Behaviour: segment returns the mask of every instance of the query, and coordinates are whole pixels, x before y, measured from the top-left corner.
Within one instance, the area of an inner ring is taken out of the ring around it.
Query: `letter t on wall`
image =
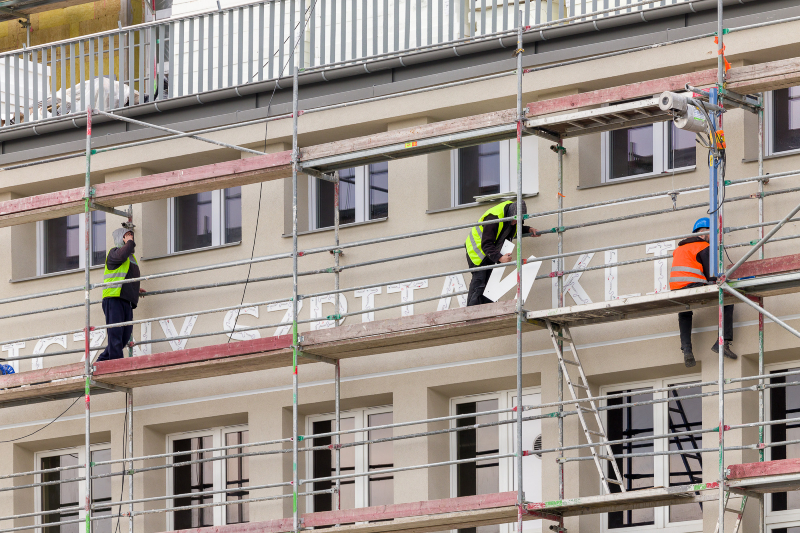
[[[428,279],[423,280],[418,280],[411,282],[389,285],[387,288],[387,294],[401,292],[401,302],[413,302],[415,289],[422,289],[428,287]],[[414,308],[413,304],[401,306],[401,317],[412,316],[414,313]]]
[[[665,292],[669,289],[669,282],[668,259],[659,259],[654,262],[654,291],[647,294],[655,294]],[[675,240],[658,243],[653,243],[646,245],[646,253],[653,254],[658,257],[670,255],[670,252],[675,249],[676,245]]]
[[[355,297],[363,299],[361,307],[362,311],[374,309],[375,305],[374,300],[374,295],[382,293],[382,287],[371,287],[373,288],[361,289],[354,291]],[[374,321],[374,312],[369,312],[367,313],[362,313],[361,317],[362,323],[365,323]]]

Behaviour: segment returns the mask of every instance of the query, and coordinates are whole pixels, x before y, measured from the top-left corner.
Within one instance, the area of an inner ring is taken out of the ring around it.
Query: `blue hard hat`
[[[696,232],[702,229],[710,229],[710,221],[708,217],[702,217],[696,221],[693,227],[692,233]]]

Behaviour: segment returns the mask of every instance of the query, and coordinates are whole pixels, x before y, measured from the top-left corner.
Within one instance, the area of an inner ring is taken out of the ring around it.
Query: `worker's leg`
[[[124,358],[125,353],[125,349],[130,341],[132,336],[133,329],[133,325],[122,326],[123,332],[122,336],[123,340],[123,347],[122,354]],[[126,309],[126,317],[124,322],[129,322],[133,320],[133,311],[129,302],[124,302],[127,304]]]
[[[733,341],[733,315],[734,305],[725,305],[723,312],[723,339],[728,342]]]
[[[126,341],[123,340],[124,331],[125,327],[112,327],[107,329],[107,348],[98,356],[98,361],[122,358],[122,349]],[[126,321],[125,303],[130,310],[130,304],[119,298],[104,298],[102,303],[107,325]]]
[[[467,305],[470,306],[479,305],[492,302],[487,298],[483,295],[486,285],[491,274],[492,270],[480,270],[472,272],[472,277],[469,288],[468,299]]]
[[[680,333],[681,345],[681,350],[691,350],[692,345],[691,336],[693,311],[685,311],[678,314],[678,320]]]

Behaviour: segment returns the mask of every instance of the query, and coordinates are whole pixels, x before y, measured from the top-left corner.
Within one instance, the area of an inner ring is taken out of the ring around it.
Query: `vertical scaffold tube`
[[[563,252],[563,233],[561,229],[563,225],[563,157],[564,149],[560,140],[557,146],[558,180],[557,205],[558,209],[557,220],[558,231],[557,252],[560,256]],[[564,444],[564,424],[563,413],[564,409],[561,403],[563,400],[563,384],[564,380],[563,371],[561,365],[557,363],[557,390],[559,406],[558,407],[558,444],[559,448],[563,448]],[[564,462],[558,461],[558,474],[559,500],[565,499],[564,478]],[[563,292],[563,276],[559,274],[557,277],[557,299],[559,307],[563,307],[564,303]],[[564,269],[564,261],[562,257],[557,258],[557,269],[560,274]],[[559,327],[559,350],[563,350],[563,340],[562,342]]]
[[[298,498],[299,481],[298,472],[298,447],[299,443],[298,428],[298,354],[299,350],[298,321],[298,241],[297,188],[299,156],[298,137],[298,70],[296,64],[293,73],[292,116],[293,121],[292,132],[292,195],[293,199],[292,212],[293,263],[292,332],[293,336],[292,381],[293,390],[292,403],[292,443],[293,447],[292,453],[293,531],[299,531]],[[297,56],[294,52],[297,43],[293,43],[293,61],[297,61]]]
[[[516,429],[516,455],[517,471],[516,475],[518,512],[517,532],[522,533],[522,520],[524,504],[523,475],[523,454],[522,441],[523,429],[522,425],[523,417],[522,382],[522,330],[523,308],[522,279],[522,246],[524,217],[522,207],[522,127],[524,118],[522,103],[522,34],[523,30],[521,12],[520,12],[517,37],[517,49],[516,53],[517,65],[517,159],[517,222],[516,226],[517,234],[517,252],[516,256],[517,280],[517,336],[516,340],[517,358],[517,403],[516,416],[517,420]]]
[[[759,96],[758,123],[758,175],[763,177],[764,173],[763,145],[764,139],[764,96],[762,92]],[[764,314],[758,313],[758,336],[759,348],[758,375],[764,375]],[[764,180],[758,180],[758,223],[764,223]],[[759,421],[762,425],[766,418],[765,414],[764,379],[760,379],[758,395],[759,401]],[[765,516],[764,497],[758,498],[759,506],[759,533],[765,533]],[[765,443],[764,426],[759,424],[759,446]],[[765,461],[764,447],[759,447],[759,462]],[[764,226],[759,226],[758,231],[759,241],[764,237]],[[759,259],[765,259],[765,245],[759,249]],[[759,298],[759,306],[764,308],[764,298]]]
[[[91,236],[91,215],[90,206],[92,191],[90,178],[91,172],[91,144],[92,110],[90,106],[87,110],[86,143],[86,156],[84,212],[85,234],[84,238],[85,250],[84,258],[85,264],[85,327],[84,331],[85,385],[85,516],[85,533],[91,533],[92,528],[91,519],[91,503],[92,499],[91,474],[91,451],[90,442],[91,416],[90,395],[92,372],[92,364],[90,352],[91,313],[90,298]]]
[[[128,443],[127,449],[128,455],[131,459],[130,463],[128,491],[130,501],[133,501],[134,497],[134,463],[133,459],[134,455],[133,436],[133,390],[132,388],[127,392],[128,414],[127,426],[128,438],[127,437]],[[129,516],[128,520],[129,526],[129,533],[133,533],[134,520],[133,513],[134,512],[133,503],[129,503]]]
[[[334,497],[336,502],[335,509],[340,511],[341,505],[340,493],[341,485],[341,481],[338,477],[340,474],[340,466],[341,452],[340,448],[341,440],[339,433],[341,429],[340,394],[340,362],[338,359],[335,364],[335,426],[334,430],[336,434],[334,437],[335,474],[336,476]],[[338,249],[339,243],[339,236],[340,214],[339,210],[340,190],[339,173],[337,170],[334,174],[334,230],[335,246],[338,248],[333,251],[335,268],[334,273],[334,282],[336,291],[335,304],[335,314],[340,316],[340,303],[339,299],[340,295],[338,291],[340,287],[339,262],[340,250]],[[337,318],[336,325],[340,325],[340,321]]]
[[[719,394],[718,398],[719,420],[719,492],[718,513],[719,533],[724,533],[725,486],[724,425],[724,302],[724,291],[720,285],[718,293],[718,366],[719,370],[718,381]],[[722,180],[723,176],[718,170],[719,157],[715,148],[711,167],[709,188],[713,192],[709,211],[712,215],[712,230],[709,238],[716,244],[714,251],[717,255],[712,255],[711,265],[715,265],[716,275],[721,275],[724,271],[723,255],[724,251],[723,230],[723,206],[717,201],[723,186]],[[718,89],[714,88],[710,90],[711,96],[710,100],[713,105],[718,103]],[[712,115],[716,127],[720,130],[721,120],[721,113],[716,113]],[[716,146],[716,138],[712,141]]]

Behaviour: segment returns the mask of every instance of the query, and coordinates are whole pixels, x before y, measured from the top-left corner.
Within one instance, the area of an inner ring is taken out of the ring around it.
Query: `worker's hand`
[[[139,288],[139,295],[140,297],[144,297],[146,294],[146,290],[142,288]]]
[[[535,228],[529,228],[529,232],[528,234],[533,237],[539,237],[540,235]]]
[[[513,261],[512,255],[511,253],[507,253],[507,254],[502,255],[499,261],[501,263],[508,263]]]

